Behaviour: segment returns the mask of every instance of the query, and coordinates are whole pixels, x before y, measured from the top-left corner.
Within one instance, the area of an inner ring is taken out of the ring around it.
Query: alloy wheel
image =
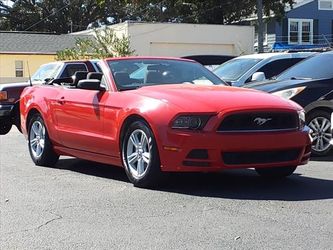
[[[139,179],[140,178],[144,176],[147,170],[151,160],[151,150],[149,144],[148,138],[146,134],[143,130],[139,129],[137,129],[132,132],[127,142],[126,160],[128,164],[130,172],[134,177]]]
[[[310,121],[309,126],[311,128],[312,132],[311,131],[311,136],[313,139],[312,149],[315,151],[320,152],[327,150],[331,145],[330,144],[330,140],[332,139],[332,135],[330,131],[331,125],[331,124],[330,120],[324,117],[315,117],[314,119]]]
[[[40,121],[36,120],[37,121],[34,121],[31,127],[29,139],[29,143],[31,150],[31,151],[35,158],[38,158],[43,154],[45,146],[45,127]]]

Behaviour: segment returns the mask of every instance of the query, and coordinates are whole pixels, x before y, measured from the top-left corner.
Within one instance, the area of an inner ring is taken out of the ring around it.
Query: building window
[[[319,10],[333,10],[333,0],[319,0],[318,3]]]
[[[23,61],[15,61],[15,76],[18,77],[22,77],[24,76],[23,67]]]
[[[288,19],[288,43],[291,44],[313,44],[313,20],[311,19]]]

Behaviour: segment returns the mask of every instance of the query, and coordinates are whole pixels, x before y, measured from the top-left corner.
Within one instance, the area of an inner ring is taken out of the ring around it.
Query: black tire
[[[297,167],[293,166],[288,166],[286,167],[280,167],[262,168],[257,168],[255,169],[258,174],[262,177],[266,178],[275,179],[287,177],[293,174]]]
[[[130,181],[133,185],[137,187],[146,188],[153,187],[159,184],[162,178],[162,173],[160,167],[160,160],[156,141],[154,136],[151,130],[146,122],[142,121],[135,121],[128,127],[122,142],[122,160],[125,171]],[[143,165],[147,164],[143,173],[139,173],[139,159],[140,161],[139,149],[130,145],[134,143],[132,143],[130,138],[132,135],[138,136],[144,133],[148,143],[144,143],[140,146],[147,149],[142,149],[141,156],[141,161]],[[137,154],[137,172],[135,169],[135,162],[130,164],[129,162],[128,152],[131,154]],[[148,153],[144,151],[149,150],[149,163],[144,163],[143,155]],[[128,151],[132,149],[132,153]]]
[[[328,112],[324,110],[316,110],[314,111],[309,113],[306,118],[306,124],[311,128],[313,132],[311,134],[312,138],[316,138],[316,136],[324,135],[322,134],[317,134],[321,132],[315,131],[315,127],[313,122],[314,120],[318,119],[320,123],[321,119],[326,119],[330,124],[331,113]],[[317,146],[318,139],[313,140],[312,151],[312,155],[317,156],[325,156],[332,150],[333,146],[328,142],[330,141],[323,141],[324,145],[324,146],[322,150],[321,151],[318,144]],[[330,125],[326,132],[331,135],[330,129]]]
[[[10,129],[11,131],[12,126],[13,125],[9,122],[5,120],[0,120],[0,135],[4,135],[8,133],[9,133]]]
[[[54,152],[52,144],[49,138],[47,130],[44,122],[40,114],[35,114],[31,119],[29,122],[28,131],[28,146],[30,155],[35,165],[40,166],[44,166],[53,167],[57,162],[59,158],[59,155],[58,155]],[[38,140],[38,143],[43,140],[41,139],[44,138],[44,147],[37,155],[35,149],[34,151],[33,140],[34,142]],[[33,135],[35,133],[31,130],[33,130],[33,126],[38,125],[43,127],[41,131],[45,135],[38,138]]]

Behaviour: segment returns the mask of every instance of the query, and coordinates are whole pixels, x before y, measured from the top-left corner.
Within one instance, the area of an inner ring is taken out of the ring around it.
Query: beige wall
[[[25,55],[19,54],[0,54],[0,83],[7,83],[24,81],[28,79],[29,75],[27,63],[29,64],[30,74],[32,74],[38,69],[40,65],[50,62],[55,61],[55,55],[45,55],[23,54]],[[15,78],[15,61],[23,61],[23,70],[24,78]]]
[[[250,54],[254,52],[254,27],[246,26],[209,25],[164,23],[125,23],[128,27],[128,33],[130,37],[131,45],[137,55],[168,56],[181,56],[203,54],[234,55],[235,56],[246,54]]]

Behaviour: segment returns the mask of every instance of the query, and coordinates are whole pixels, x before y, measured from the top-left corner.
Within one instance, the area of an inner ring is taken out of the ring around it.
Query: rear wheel
[[[281,167],[263,168],[257,168],[255,169],[258,174],[263,177],[268,178],[281,178],[289,176],[293,174],[297,167],[293,166],[288,166],[286,167]]]
[[[312,148],[312,152],[314,155],[321,156],[327,155],[330,150],[331,150],[333,146],[330,143],[331,138],[332,140],[331,128],[330,113],[326,111],[322,110],[318,110],[309,114],[307,118],[307,123],[310,128],[311,128],[312,132],[311,131],[311,136],[313,139]]]
[[[125,170],[128,177],[135,187],[151,187],[157,184],[160,180],[162,175],[160,167],[160,161],[156,142],[153,134],[151,130],[147,124],[143,121],[136,121],[131,124],[126,132],[122,145],[122,159]]]
[[[12,126],[13,125],[9,122],[5,120],[0,120],[0,135],[4,135],[8,133],[9,133],[10,129],[11,131]]]
[[[35,114],[30,121],[28,129],[28,143],[30,155],[34,163],[39,166],[54,166],[58,160],[59,156],[54,152],[53,147],[49,138],[47,130],[44,122],[42,118],[39,114]]]

